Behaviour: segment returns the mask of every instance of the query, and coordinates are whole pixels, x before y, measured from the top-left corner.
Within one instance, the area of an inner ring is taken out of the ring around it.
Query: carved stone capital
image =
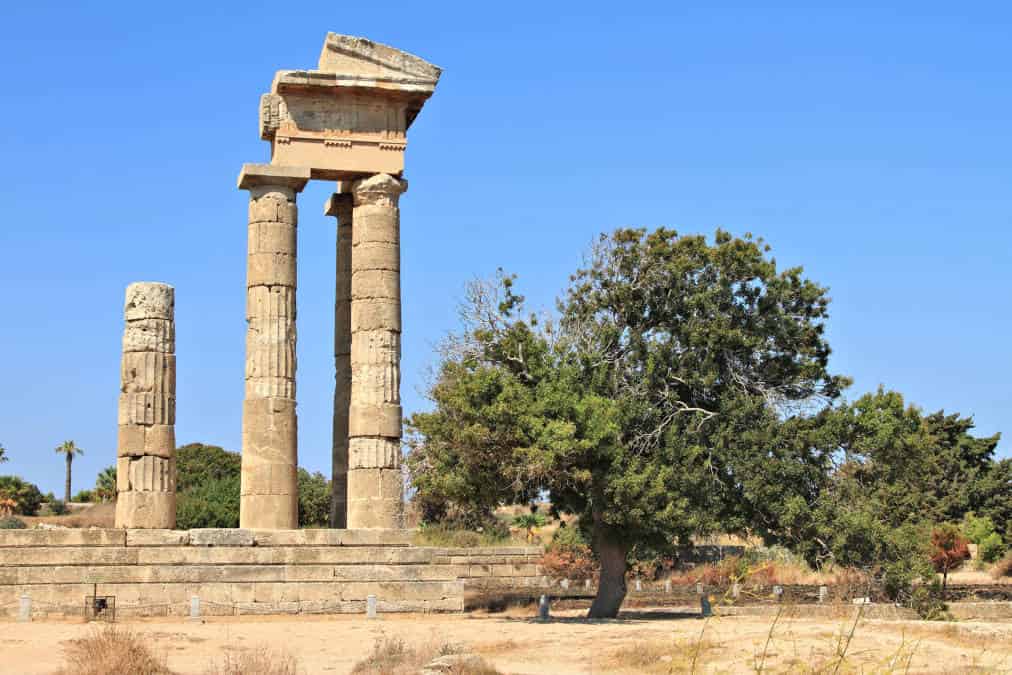
[[[355,207],[371,205],[397,207],[400,195],[407,191],[407,181],[397,179],[387,174],[380,173],[361,180],[354,181],[351,186],[351,192],[353,196]]]

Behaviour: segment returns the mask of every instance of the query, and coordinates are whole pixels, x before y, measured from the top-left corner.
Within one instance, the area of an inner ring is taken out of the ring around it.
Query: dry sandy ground
[[[172,670],[181,673],[201,673],[227,650],[253,649],[265,644],[296,656],[303,673],[348,673],[380,637],[399,637],[411,645],[454,642],[481,654],[505,673],[687,672],[694,657],[697,672],[754,672],[765,651],[765,672],[832,672],[834,658],[854,623],[843,618],[836,621],[780,618],[769,635],[773,617],[724,617],[707,620],[639,611],[616,621],[588,622],[572,611],[545,623],[537,623],[526,609],[506,615],[387,615],[371,621],[363,617],[266,617],[208,618],[205,624],[176,619],[133,620],[119,624],[147,637]],[[1012,623],[938,623],[870,620],[858,622],[839,672],[956,673],[979,672],[1012,672]],[[96,629],[78,622],[37,622],[29,624],[0,623],[0,673],[51,673],[62,664],[63,645]]]

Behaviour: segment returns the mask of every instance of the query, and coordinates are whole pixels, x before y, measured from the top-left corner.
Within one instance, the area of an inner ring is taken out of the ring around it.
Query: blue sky
[[[1012,8],[1002,3],[889,3],[883,6],[743,3],[229,3],[37,3],[5,5],[0,31],[0,54],[6,67],[0,102],[4,122],[0,230],[0,439],[12,460],[2,468],[60,493],[64,466],[52,448],[71,438],[87,451],[75,464],[75,489],[91,486],[98,470],[114,462],[123,291],[132,280],[167,281],[177,288],[178,442],[204,441],[238,451],[243,391],[246,195],[234,187],[241,163],[268,161],[268,145],[257,138],[257,104],[277,69],[314,67],[327,30],[365,36],[409,51],[445,68],[439,88],[411,129],[402,213],[405,409],[425,405],[419,391],[436,340],[454,325],[464,282],[504,267],[516,274],[533,306],[551,304],[596,233],[622,226],[671,226],[685,232],[750,231],[768,239],[782,265],[799,265],[831,290],[832,367],[855,378],[851,398],[884,383],[925,408],[973,414],[982,435],[1007,430],[1011,380],[1012,268]],[[329,473],[335,223],[321,212],[332,185],[315,181],[299,197],[299,406],[301,466]]]

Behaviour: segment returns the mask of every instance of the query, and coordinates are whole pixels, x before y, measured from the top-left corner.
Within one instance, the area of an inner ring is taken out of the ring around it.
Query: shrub
[[[157,658],[149,649],[149,640],[140,637],[128,630],[110,625],[100,629],[96,629],[87,637],[70,641],[65,648],[66,664],[58,675],[104,675],[120,673],[134,675],[173,675],[162,659]]]
[[[27,527],[26,523],[22,520],[13,516],[0,518],[0,530],[19,529],[26,529]]]
[[[204,675],[296,675],[298,671],[298,664],[296,658],[285,652],[278,652],[266,647],[258,647],[251,650],[246,650],[236,653],[227,652],[221,661],[216,662],[204,671]]]
[[[972,543],[979,545],[987,538],[996,532],[995,526],[991,518],[986,516],[978,517],[973,511],[965,513],[961,526],[962,531],[966,538]]]
[[[99,500],[97,496],[93,490],[85,489],[80,491],[72,497],[71,501],[75,503],[89,503],[98,502]]]
[[[992,532],[981,540],[978,544],[978,555],[979,559],[986,563],[995,563],[1002,557],[1005,552],[1005,546],[1002,537],[996,532]]]
[[[237,528],[239,523],[240,481],[239,476],[219,479],[212,479],[205,483],[194,486],[184,492],[177,494],[177,529],[212,528]]]
[[[32,516],[36,514],[43,500],[43,496],[38,487],[16,476],[0,476],[0,495],[13,499],[16,505],[13,510],[20,515]]]
[[[1008,552],[1000,561],[998,561],[992,570],[992,574],[995,578],[1012,577],[1012,552]]]
[[[478,530],[463,529],[447,523],[439,523],[433,524],[424,522],[419,526],[416,541],[419,545],[467,548],[489,546],[500,546],[510,541],[509,530],[502,527],[479,528]]]
[[[48,502],[48,509],[51,514],[57,516],[65,515],[68,511],[68,508],[63,500],[54,499]]]
[[[578,580],[591,579],[597,574],[598,564],[590,547],[578,527],[559,527],[542,558],[541,564],[546,574],[552,577]]]

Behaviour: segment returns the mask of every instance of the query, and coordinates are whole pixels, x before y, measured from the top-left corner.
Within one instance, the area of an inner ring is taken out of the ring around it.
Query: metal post
[[[372,619],[377,618],[377,599],[375,595],[367,595],[367,618]]]
[[[538,609],[538,616],[539,620],[546,621],[549,619],[550,613],[550,609],[548,596],[542,594],[540,597]]]
[[[701,609],[701,614],[703,618],[712,616],[712,609],[709,597],[705,595],[700,595]]]
[[[20,598],[18,617],[18,622],[31,622],[31,597],[27,594],[22,594]]]

